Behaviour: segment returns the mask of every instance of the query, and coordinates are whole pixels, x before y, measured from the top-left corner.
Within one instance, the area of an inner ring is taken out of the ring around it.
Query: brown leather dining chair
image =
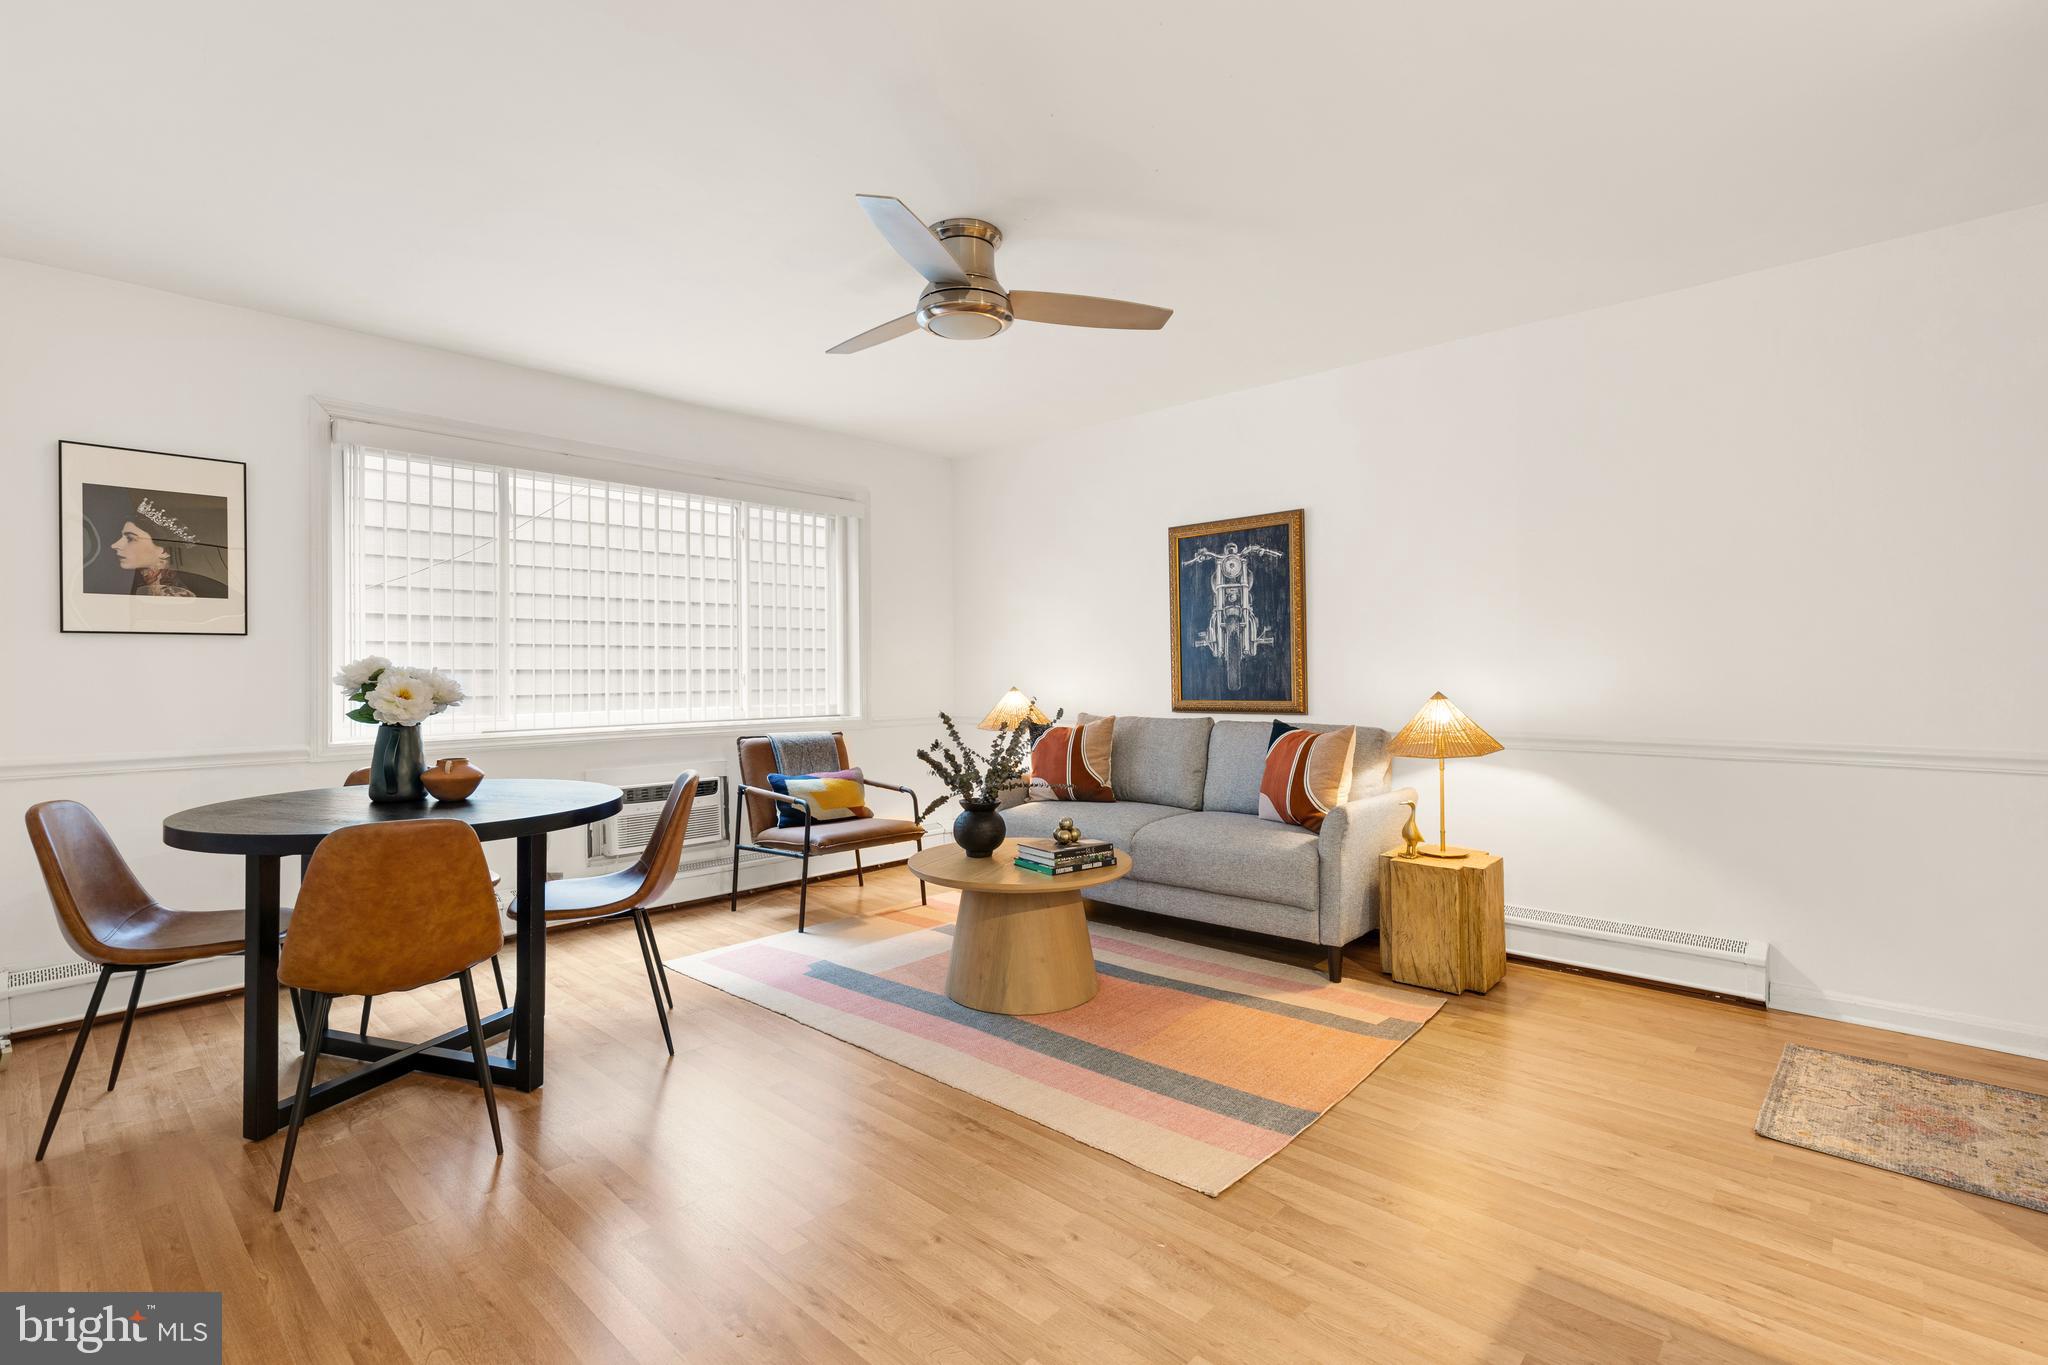
[[[453,977],[459,982],[471,1047],[498,1154],[504,1150],[471,969],[503,948],[502,921],[482,848],[474,831],[460,821],[428,819],[344,827],[322,840],[312,857],[280,955],[277,979],[303,996],[308,1017],[308,1035],[279,1173],[273,1211],[281,1209],[334,997],[409,991]]]
[[[103,826],[88,808],[72,800],[39,803],[26,811],[26,826],[63,936],[77,955],[101,968],[48,1116],[34,1159],[44,1160],[109,982],[117,972],[133,972],[133,982],[106,1086],[111,1092],[119,1077],[146,972],[152,968],[198,959],[239,954],[244,950],[244,916],[240,910],[177,911],[160,904],[141,886]]]
[[[493,956],[491,966],[501,1009],[508,1007],[508,996],[499,957]],[[344,781],[343,787],[357,787],[370,785],[371,771],[368,767],[351,771]],[[366,996],[363,1000],[358,1032],[364,1036],[368,1035],[374,997]],[[311,854],[301,857],[301,879],[310,865]],[[295,998],[294,1008],[301,1016],[301,1033],[303,1042],[303,1007]],[[491,883],[495,889],[499,883],[498,875],[492,874]]]
[[[740,779],[735,791],[731,909],[737,912],[739,897],[739,863],[741,850],[800,860],[798,933],[805,929],[810,858],[814,854],[853,852],[858,885],[865,885],[860,853],[864,849],[914,840],[921,851],[924,833],[917,796],[909,787],[863,776],[864,786],[901,792],[909,797],[912,819],[902,821],[871,816],[813,824],[805,801],[773,790],[769,780],[776,767],[773,738],[762,735],[740,737],[737,742]],[[795,809],[803,818],[800,826],[780,826],[776,814],[778,806]],[[852,768],[843,732],[834,732],[840,770]],[[926,904],[927,894],[920,880],[920,901]]]
[[[675,1055],[668,1013],[673,1004],[648,911],[667,890],[676,876],[687,828],[688,813],[699,781],[695,771],[683,771],[676,780],[648,844],[631,867],[610,874],[548,881],[543,886],[543,916],[546,926],[629,915],[633,919],[668,1054]]]

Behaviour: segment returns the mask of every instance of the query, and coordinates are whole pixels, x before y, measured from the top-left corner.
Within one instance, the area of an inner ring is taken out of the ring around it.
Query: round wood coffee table
[[[1082,1005],[1096,995],[1097,979],[1081,892],[1124,877],[1132,867],[1130,857],[1119,850],[1115,865],[1055,877],[1018,869],[1013,863],[1015,841],[1006,841],[990,858],[970,858],[953,843],[922,850],[908,861],[911,872],[925,882],[961,892],[948,973],[947,995],[957,1003],[984,1012],[1017,1015],[1052,1013]]]

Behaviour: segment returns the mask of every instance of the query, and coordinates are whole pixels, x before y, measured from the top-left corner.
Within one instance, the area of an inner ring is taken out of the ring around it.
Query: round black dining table
[[[546,936],[541,911],[548,832],[591,824],[620,811],[623,793],[612,785],[545,779],[486,779],[466,802],[372,804],[364,787],[321,788],[244,798],[180,811],[164,820],[163,842],[182,850],[242,856],[245,862],[245,954],[243,1135],[257,1141],[285,1126],[292,1106],[279,1097],[278,982],[281,858],[311,853],[326,836],[346,826],[424,819],[453,819],[469,824],[481,841],[516,839],[515,917],[518,931],[514,1002],[482,1020],[486,1036],[510,1033],[512,1057],[489,1057],[494,1083],[532,1092],[543,1080]],[[475,1064],[466,1044],[466,1028],[456,1028],[419,1044],[329,1029],[321,1053],[356,1058],[369,1064],[313,1088],[308,1111],[315,1112],[416,1070],[477,1082]]]

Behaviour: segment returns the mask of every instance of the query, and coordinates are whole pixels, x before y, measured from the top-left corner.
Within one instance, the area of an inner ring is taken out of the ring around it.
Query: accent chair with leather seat
[[[482,848],[474,831],[460,821],[430,819],[350,826],[328,835],[317,847],[300,890],[278,964],[278,981],[302,994],[310,1022],[277,1183],[274,1211],[281,1209],[334,997],[350,995],[372,996],[416,989],[452,978],[459,982],[469,1038],[497,1152],[504,1150],[471,969],[499,952],[503,944],[502,920]]]
[[[50,1143],[111,976],[124,970],[135,974],[106,1086],[111,1092],[120,1073],[145,976],[149,968],[244,952],[244,916],[241,910],[177,911],[160,904],[141,886],[102,825],[88,808],[72,800],[39,803],[26,811],[26,826],[63,936],[77,955],[101,968],[48,1116],[35,1159],[41,1162]],[[290,923],[290,911],[281,913],[281,923]]]
[[[699,779],[694,771],[684,771],[677,777],[652,836],[636,862],[627,869],[604,875],[548,881],[543,887],[543,917],[546,925],[628,916],[633,919],[668,1054],[675,1055],[668,1014],[673,998],[660,964],[660,956],[648,910],[668,890],[678,871],[690,807],[694,800]]]
[[[814,854],[853,852],[858,884],[865,885],[860,853],[867,848],[913,841],[922,849],[925,830],[918,817],[921,809],[912,788],[863,776],[863,785],[904,793],[909,798],[912,818],[905,821],[875,817],[814,822],[804,800],[772,790],[769,780],[777,765],[771,736],[742,736],[737,742],[740,781],[735,784],[734,832],[731,909],[737,912],[739,860],[742,850],[800,860],[798,932],[805,929],[810,858]],[[796,809],[802,816],[801,826],[781,826],[776,818],[777,806]],[[843,733],[834,731],[840,770],[852,768]],[[927,898],[920,881],[920,902]],[[750,829],[753,842],[745,842]]]

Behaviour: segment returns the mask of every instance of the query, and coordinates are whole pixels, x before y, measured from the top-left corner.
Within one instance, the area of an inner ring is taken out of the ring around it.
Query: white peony
[[[467,697],[460,682],[447,672],[439,669],[428,669],[418,675],[430,686],[437,711],[461,704]]]
[[[347,694],[361,687],[380,671],[392,667],[391,661],[383,656],[371,655],[345,665],[334,675],[333,683]]]
[[[369,692],[365,700],[378,722],[383,724],[416,725],[437,712],[431,683],[424,677],[392,668],[382,672],[375,688]]]

